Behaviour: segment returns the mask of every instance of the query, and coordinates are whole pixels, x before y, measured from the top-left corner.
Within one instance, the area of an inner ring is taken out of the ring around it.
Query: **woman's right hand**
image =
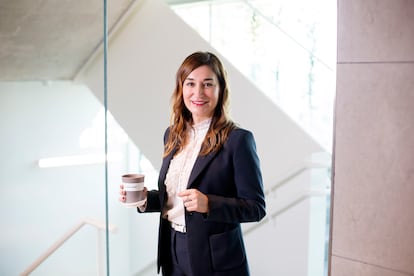
[[[126,203],[126,192],[124,188],[124,186],[125,185],[121,184],[119,190],[119,201],[122,203]],[[146,200],[148,192],[147,188],[145,186],[142,192],[143,194],[143,198]],[[144,200],[139,201],[141,202]]]

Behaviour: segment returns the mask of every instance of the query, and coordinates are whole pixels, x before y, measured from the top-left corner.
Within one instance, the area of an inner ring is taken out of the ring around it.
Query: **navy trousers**
[[[162,271],[162,276],[194,276],[191,270],[187,245],[187,237],[185,233],[178,232],[171,228],[171,259],[166,266],[163,266]]]

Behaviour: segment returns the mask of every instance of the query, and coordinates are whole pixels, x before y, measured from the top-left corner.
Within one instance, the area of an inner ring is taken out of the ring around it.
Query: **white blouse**
[[[211,118],[210,118],[192,126],[188,132],[188,141],[186,146],[171,160],[165,181],[166,189],[168,197],[167,203],[162,211],[162,216],[173,223],[181,226],[185,226],[184,204],[181,198],[176,195],[187,188],[189,178],[194,165],[200,151],[202,142],[203,142],[211,122]]]

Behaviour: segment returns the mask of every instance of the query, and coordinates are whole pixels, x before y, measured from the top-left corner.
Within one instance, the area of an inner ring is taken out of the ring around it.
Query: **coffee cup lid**
[[[122,178],[123,182],[128,183],[132,183],[143,182],[144,180],[144,175],[142,174],[126,174],[122,176]]]

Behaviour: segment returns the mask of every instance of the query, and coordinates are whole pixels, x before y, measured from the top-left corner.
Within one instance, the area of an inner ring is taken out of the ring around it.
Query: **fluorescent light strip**
[[[59,167],[68,166],[87,165],[103,163],[105,162],[105,154],[86,154],[88,155],[83,155],[67,156],[59,157],[43,158],[38,160],[38,165],[40,168]],[[122,160],[122,154],[119,152],[112,152],[107,155],[108,162],[116,162]]]

